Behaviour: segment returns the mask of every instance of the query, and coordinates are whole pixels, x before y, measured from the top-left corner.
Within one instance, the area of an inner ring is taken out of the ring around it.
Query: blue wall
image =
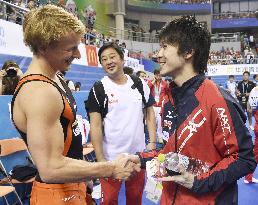
[[[212,29],[225,28],[234,28],[251,27],[258,27],[258,20],[255,18],[242,18],[240,19],[228,19],[216,20],[212,20],[212,24],[211,25]]]

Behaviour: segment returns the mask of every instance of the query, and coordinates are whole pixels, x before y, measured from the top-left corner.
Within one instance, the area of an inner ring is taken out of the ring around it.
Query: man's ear
[[[187,51],[184,56],[185,59],[188,60],[193,57],[193,56],[195,52],[192,48],[191,50]]]
[[[47,50],[46,48],[42,46],[43,47],[39,47],[38,49],[38,53],[41,55],[46,55],[44,54],[48,51]]]

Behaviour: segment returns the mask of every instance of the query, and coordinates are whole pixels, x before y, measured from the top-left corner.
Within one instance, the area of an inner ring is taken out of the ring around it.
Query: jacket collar
[[[199,87],[201,83],[205,80],[205,75],[203,74],[198,74],[187,81],[183,83],[184,84],[180,87],[179,87],[173,82],[170,84],[173,95],[175,94],[176,95],[180,94],[182,95],[186,90],[193,89],[191,90],[196,91]]]

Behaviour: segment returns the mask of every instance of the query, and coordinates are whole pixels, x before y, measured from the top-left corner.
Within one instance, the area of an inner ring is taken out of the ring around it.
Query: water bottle
[[[158,156],[158,160],[160,163],[160,167],[166,170],[166,175],[172,176],[179,175],[181,174],[179,168],[180,167],[181,167],[186,171],[191,173],[197,176],[208,171],[209,169],[209,165],[206,163],[198,159],[191,158],[184,155],[173,152],[168,152],[170,153],[163,154],[159,154]]]

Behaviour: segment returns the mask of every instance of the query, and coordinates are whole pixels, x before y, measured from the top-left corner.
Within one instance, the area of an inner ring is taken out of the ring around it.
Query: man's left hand
[[[158,178],[158,181],[172,181],[176,183],[189,189],[191,189],[193,187],[194,179],[195,176],[192,174],[188,172],[187,173],[183,167],[180,167],[179,169],[180,175],[164,177],[160,178]]]

